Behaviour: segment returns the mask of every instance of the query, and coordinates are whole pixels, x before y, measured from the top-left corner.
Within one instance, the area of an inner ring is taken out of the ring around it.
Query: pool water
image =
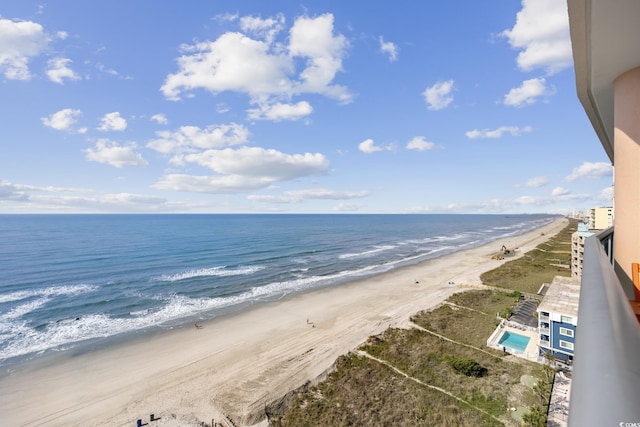
[[[523,354],[531,338],[529,337],[512,332],[505,331],[499,341],[499,345],[515,351]]]

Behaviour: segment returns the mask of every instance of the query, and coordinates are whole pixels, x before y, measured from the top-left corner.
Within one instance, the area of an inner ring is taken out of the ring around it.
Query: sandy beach
[[[0,426],[135,426],[139,418],[149,426],[184,426],[221,421],[226,415],[238,426],[255,424],[263,420],[265,406],[309,381],[314,381],[330,368],[339,355],[348,353],[372,335],[380,333],[389,327],[402,327],[413,314],[438,305],[453,293],[480,284],[479,275],[506,262],[490,258],[505,244],[508,248],[519,248],[519,254],[525,253],[561,230],[568,222],[561,217],[554,222],[534,231],[375,276],[343,285],[316,290],[259,305],[203,323],[199,329],[191,325],[60,360],[45,366],[27,364],[16,367],[14,372],[0,378]],[[150,413],[160,419],[150,422]]]

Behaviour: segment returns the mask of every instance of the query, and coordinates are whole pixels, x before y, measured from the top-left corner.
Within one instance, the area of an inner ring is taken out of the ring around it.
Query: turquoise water
[[[516,333],[505,331],[501,338],[500,337],[499,345],[514,350],[519,353],[524,353],[525,350],[531,338]]]

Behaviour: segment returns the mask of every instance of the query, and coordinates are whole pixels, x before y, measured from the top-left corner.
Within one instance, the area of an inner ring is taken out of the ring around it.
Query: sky
[[[0,1],[0,6],[0,213],[545,213],[564,214],[612,204],[612,167],[577,98],[565,0],[443,1],[283,1],[212,0]]]

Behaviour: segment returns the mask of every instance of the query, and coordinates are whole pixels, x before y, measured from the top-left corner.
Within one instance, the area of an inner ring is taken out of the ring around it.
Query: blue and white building
[[[553,354],[556,359],[568,364],[573,362],[576,329],[578,318],[578,307],[580,291],[580,281],[575,278],[556,276],[548,286],[542,302],[537,306],[540,355]]]

